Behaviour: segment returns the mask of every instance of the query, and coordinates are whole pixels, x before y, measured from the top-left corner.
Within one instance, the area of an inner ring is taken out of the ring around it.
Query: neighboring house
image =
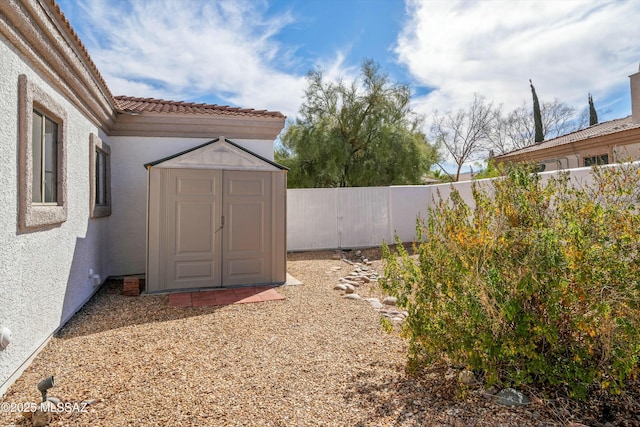
[[[541,170],[549,171],[589,166],[596,164],[605,164],[632,159],[640,159],[640,72],[630,75],[632,114],[625,118],[617,119],[597,124],[581,130],[520,149],[495,157],[497,163],[520,162],[539,162]]]
[[[285,273],[284,212],[285,171],[273,162],[273,142],[284,125],[285,117],[278,112],[140,98],[113,96],[78,37],[54,0],[1,0],[0,5],[0,326],[11,330],[11,342],[0,354],[0,396],[4,393],[48,339],[81,308],[107,277],[146,273],[148,250],[163,254],[168,252],[163,246],[172,237],[157,233],[149,250],[147,216],[164,212],[149,211],[148,184],[156,196],[153,206],[173,206],[182,215],[180,193],[167,204],[162,193],[164,176],[174,177],[185,188],[193,208],[180,217],[184,224],[205,222],[218,215],[228,215],[214,197],[219,186],[230,181],[244,204],[238,219],[226,228],[240,231],[234,239],[256,239],[240,247],[267,245],[266,250],[278,254],[273,260],[234,254],[235,284],[255,281],[280,282]],[[208,264],[198,261],[171,265],[187,276],[202,275],[206,268],[219,268],[224,259]],[[269,209],[268,222],[245,229],[237,221],[259,217],[260,209]],[[267,272],[258,279],[242,275],[242,268],[257,269],[265,267]],[[272,240],[255,238],[255,233],[263,233],[263,225]],[[182,243],[195,234],[193,227],[186,230]],[[181,288],[166,283],[155,290]],[[158,164],[158,159],[170,159],[174,162]],[[171,166],[182,172],[171,176]],[[213,197],[203,202],[199,194]]]

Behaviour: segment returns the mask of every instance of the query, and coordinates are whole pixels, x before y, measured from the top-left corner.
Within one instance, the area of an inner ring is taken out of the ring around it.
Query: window
[[[26,75],[20,75],[18,80],[19,102],[18,114],[19,138],[19,159],[18,223],[21,230],[28,230],[45,226],[57,225],[67,220],[66,196],[67,192],[66,179],[66,112],[53,98],[41,88],[27,79]]]
[[[57,202],[57,153],[58,146],[57,142],[58,126],[54,121],[34,109],[32,121],[32,156],[33,160],[32,169],[32,202],[37,203],[53,203]]]
[[[96,150],[95,153],[96,158],[95,177],[96,194],[95,199],[95,206],[103,206],[107,205],[106,178],[106,154],[100,150]]]
[[[604,165],[609,163],[608,160],[608,154],[604,154],[602,155],[601,155],[589,157],[584,158],[584,166],[587,167],[594,165]]]
[[[90,207],[91,217],[95,218],[107,216],[111,214],[111,191],[110,183],[111,179],[110,172],[110,149],[109,145],[105,143],[95,134],[91,134],[90,139],[90,180],[91,184],[90,199]]]

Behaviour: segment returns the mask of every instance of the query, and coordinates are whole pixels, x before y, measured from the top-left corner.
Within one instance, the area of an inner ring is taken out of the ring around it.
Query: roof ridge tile
[[[258,110],[250,108],[232,107],[225,105],[223,106],[215,104],[200,103],[168,100],[152,98],[144,98],[128,96],[115,96],[114,98],[118,107],[123,111],[140,113],[145,111],[150,112],[176,113],[193,114],[210,114],[260,116],[280,118],[286,117],[278,111]]]

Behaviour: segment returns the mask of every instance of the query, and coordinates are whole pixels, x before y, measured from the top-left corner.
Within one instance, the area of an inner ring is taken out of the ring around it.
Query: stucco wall
[[[10,378],[43,342],[78,309],[94,291],[93,283],[88,276],[88,269],[93,268],[103,279],[109,275],[107,233],[108,218],[89,220],[89,136],[91,132],[98,134],[98,130],[63,97],[37,75],[0,35],[0,124],[0,229],[0,326],[8,327],[12,331],[13,341],[6,350],[0,352],[0,395],[4,392]],[[17,227],[18,205],[18,74],[25,74],[27,78],[51,96],[67,113],[67,135],[66,139],[67,161],[68,208],[66,221],[60,225],[21,232]]]
[[[630,158],[636,159],[640,159],[640,142],[633,144],[629,144],[625,146],[618,147],[614,147],[613,151],[614,153],[614,161],[626,161]]]
[[[111,147],[112,193],[112,214],[110,218],[109,237],[112,246],[109,262],[112,268],[112,275],[118,276],[145,273],[146,233],[147,174],[144,164],[170,156],[202,144],[219,136],[213,134],[211,138],[167,138],[145,137],[111,137],[109,142]],[[273,141],[233,139],[235,143],[269,160],[273,160]]]

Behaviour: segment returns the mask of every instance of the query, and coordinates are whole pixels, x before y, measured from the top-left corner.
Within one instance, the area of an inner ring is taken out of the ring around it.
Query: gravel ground
[[[17,404],[38,401],[40,395],[35,385],[43,378],[54,374],[56,384],[49,394],[77,407],[88,402],[85,412],[65,412],[54,415],[51,425],[70,426],[485,426],[541,426],[562,425],[596,416],[575,405],[533,398],[533,403],[525,407],[503,407],[484,395],[480,386],[462,389],[457,382],[457,371],[447,367],[429,369],[416,379],[405,373],[406,344],[397,333],[386,334],[380,326],[380,315],[365,302],[346,300],[332,286],[351,269],[344,261],[332,259],[333,252],[289,253],[288,271],[305,285],[277,288],[286,300],[218,307],[170,308],[167,296],[122,297],[121,282],[110,281],[52,340],[0,401]],[[20,414],[0,412],[0,425],[32,425]],[[363,253],[375,260],[372,267],[380,273],[384,270],[377,250]],[[381,295],[379,290],[361,287],[357,292],[364,296]],[[633,419],[618,415],[619,425],[636,425]]]

